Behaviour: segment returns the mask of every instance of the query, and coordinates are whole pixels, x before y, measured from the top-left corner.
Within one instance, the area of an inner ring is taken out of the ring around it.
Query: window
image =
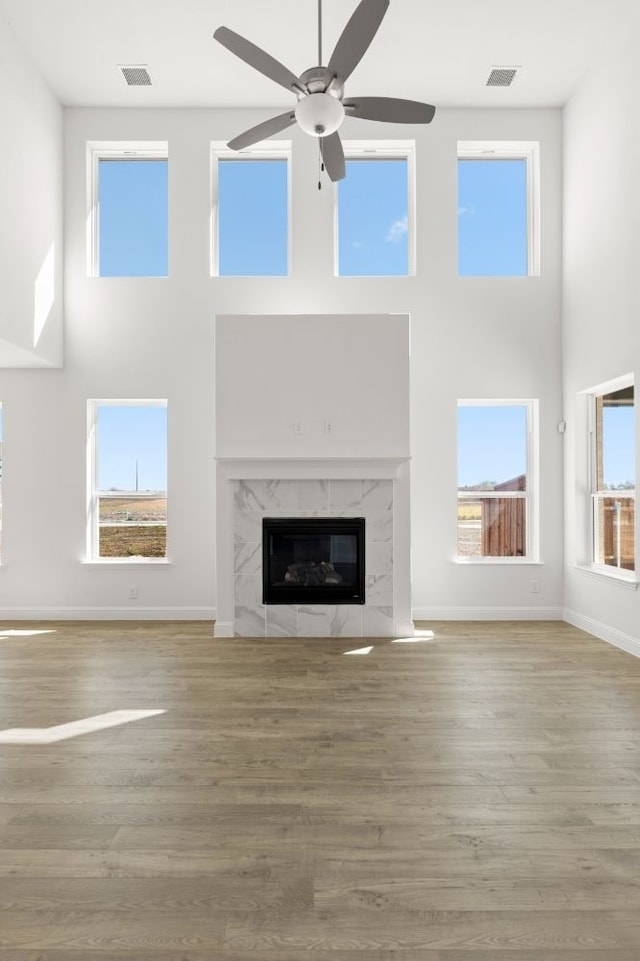
[[[214,145],[212,154],[213,162],[213,241],[212,274],[219,276],[287,276],[289,269],[289,167],[290,145],[275,141],[258,149],[234,152],[221,145]]]
[[[344,145],[346,161],[346,177],[337,183],[336,228],[337,276],[406,276],[415,272],[415,248],[413,204],[414,190],[414,145],[409,143],[391,143],[351,142]]]
[[[539,275],[539,145],[535,143],[488,143],[460,142],[458,149],[458,276],[522,276]]]
[[[538,559],[538,542],[533,493],[536,486],[536,444],[537,402],[529,400],[463,400],[458,403],[458,491],[457,554],[461,560]]]
[[[88,147],[90,168],[89,185],[89,275],[102,277],[168,277],[168,164],[166,144],[100,144],[90,143]]]
[[[133,560],[166,558],[167,476],[167,401],[131,401],[97,400],[89,402],[89,467],[88,556],[94,560]]]
[[[591,398],[591,431],[593,564],[620,572],[635,571],[635,459],[636,439],[634,385],[630,377],[593,391]]]

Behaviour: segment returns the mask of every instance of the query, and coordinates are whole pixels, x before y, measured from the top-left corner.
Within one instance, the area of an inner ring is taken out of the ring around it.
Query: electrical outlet
[[[324,425],[324,433],[329,434],[333,433],[334,425],[332,420],[330,419],[326,419]]]
[[[541,591],[541,587],[540,582],[536,581],[532,581],[531,584],[531,592],[534,593],[540,593]]]
[[[129,589],[128,598],[131,600],[137,600],[138,598],[138,590],[137,586],[131,586]]]
[[[304,425],[302,419],[297,419],[292,422],[293,433],[300,434],[304,433]]]

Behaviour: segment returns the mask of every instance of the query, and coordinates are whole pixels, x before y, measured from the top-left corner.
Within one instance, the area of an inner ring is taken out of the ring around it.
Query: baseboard
[[[563,619],[568,623],[636,657],[640,657],[640,639],[627,634],[596,620],[572,610],[564,608]]]
[[[214,628],[214,637],[221,637],[225,638],[234,637],[234,625],[233,621],[216,621]]]
[[[58,608],[0,608],[0,621],[111,621],[215,621],[216,609],[211,607],[195,608],[167,607],[141,607],[132,605],[125,607],[110,607],[106,608],[90,607]]]
[[[435,607],[431,608],[413,608],[412,615],[414,621],[489,621],[493,620],[500,621],[510,620],[517,621],[555,621],[563,619],[563,609],[559,607],[540,608],[508,607],[497,607],[493,608],[483,607]]]

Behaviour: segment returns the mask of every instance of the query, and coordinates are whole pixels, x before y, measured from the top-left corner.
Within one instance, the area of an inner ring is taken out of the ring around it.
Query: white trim
[[[220,621],[216,620],[214,627],[214,637],[219,638],[234,638],[234,621]]]
[[[563,609],[559,607],[536,608],[514,607],[435,607],[431,608],[413,608],[412,615],[414,621],[436,620],[449,621],[493,621],[506,621],[504,620],[525,621],[529,620],[536,621],[557,621],[563,619]]]
[[[288,140],[266,140],[255,146],[239,151],[231,150],[225,142],[217,141],[211,142],[210,147],[210,276],[218,278],[227,277],[234,279],[251,276],[264,277],[290,277],[292,272],[292,142]],[[287,270],[285,275],[258,274],[221,275],[219,269],[219,248],[218,187],[218,167],[221,160],[249,161],[256,160],[285,160],[287,173]]]
[[[459,141],[457,147],[457,160],[469,159],[490,161],[495,160],[523,160],[527,163],[527,276],[541,276],[541,198],[540,175],[540,143],[536,141]]]
[[[622,587],[636,591],[640,584],[640,580],[635,572],[628,571],[604,565],[594,565],[589,566],[585,565],[575,565],[574,568],[579,573],[598,578],[608,582],[616,584]]]
[[[417,271],[416,186],[415,140],[344,140],[343,147],[346,161],[355,159],[368,160],[405,160],[407,164],[407,247],[408,255],[407,274],[399,275],[374,274],[368,275],[341,275],[339,271],[339,183],[334,184],[334,212],[333,223],[334,277],[382,277],[386,279],[398,277],[414,277]]]
[[[636,657],[640,657],[640,639],[619,630],[575,611],[565,608],[562,616],[566,622],[602,640],[623,651]]]
[[[87,215],[86,222],[87,277],[100,277],[99,240],[99,162],[103,159],[147,159],[168,160],[168,141],[87,141],[86,148],[87,167],[86,190]],[[160,275],[161,280],[168,275]]]
[[[204,621],[215,620],[217,612],[215,607],[132,607],[111,607],[107,608],[97,607],[41,608],[0,608],[0,620],[7,621],[27,620],[42,621],[73,621],[77,620],[98,621],[145,621]]]
[[[398,458],[380,457],[370,458],[247,458],[217,457],[217,462],[227,480],[272,479],[290,479],[294,480],[317,479],[394,479],[399,468],[410,461],[410,457]]]

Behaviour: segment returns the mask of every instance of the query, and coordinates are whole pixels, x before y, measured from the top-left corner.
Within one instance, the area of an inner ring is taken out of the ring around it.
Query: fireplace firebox
[[[365,604],[365,518],[267,518],[263,519],[262,545],[263,549],[263,604]]]

